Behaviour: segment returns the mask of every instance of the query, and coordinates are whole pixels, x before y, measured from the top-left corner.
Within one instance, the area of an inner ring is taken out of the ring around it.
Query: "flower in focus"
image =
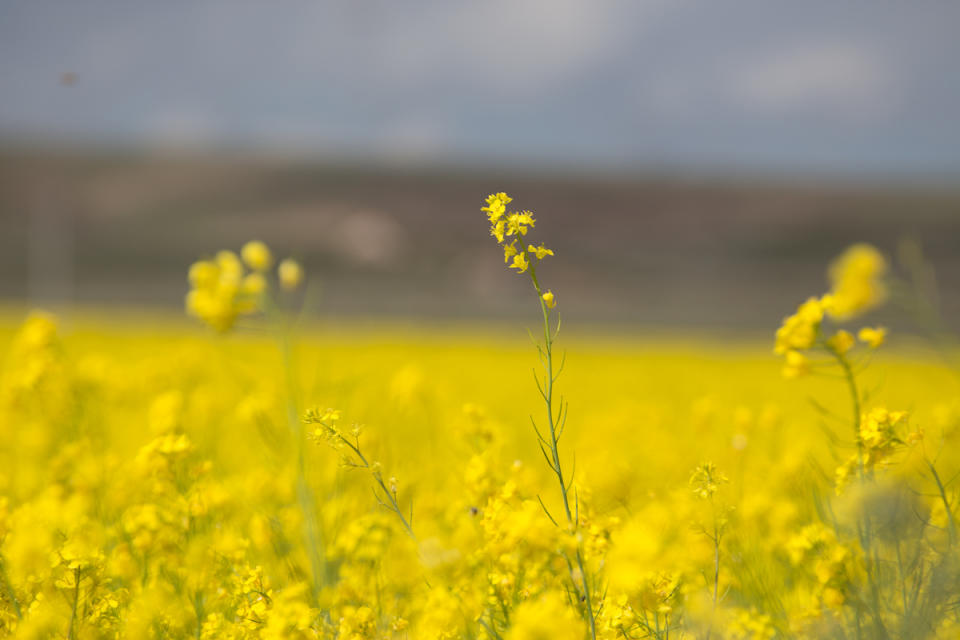
[[[528,252],[536,255],[537,260],[541,260],[548,255],[553,257],[554,253],[551,249],[546,248],[542,243],[536,247],[532,244],[528,246]]]
[[[556,300],[555,295],[549,290],[541,295],[544,302],[548,309],[552,309],[556,307]]]
[[[518,273],[525,273],[529,266],[529,263],[526,258],[526,255],[522,253],[517,253],[513,258],[512,264],[509,267],[513,269],[517,269]]]
[[[532,254],[537,262],[548,256],[553,256],[554,252],[542,244],[536,245],[529,243],[525,252],[522,243],[517,247],[518,238],[525,236],[535,227],[535,221],[532,212],[526,210],[518,212],[508,212],[506,206],[513,200],[507,194],[500,192],[488,196],[485,201],[486,205],[480,208],[486,213],[490,226],[490,233],[501,246],[504,252],[504,261],[510,269],[514,269],[519,273],[526,273],[531,266],[531,262],[527,259],[527,253]]]

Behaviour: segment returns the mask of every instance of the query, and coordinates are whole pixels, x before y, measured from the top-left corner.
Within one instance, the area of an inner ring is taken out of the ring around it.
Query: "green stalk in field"
[[[536,246],[525,242],[528,233],[536,224],[531,211],[507,212],[506,206],[513,200],[503,192],[488,196],[484,210],[491,225],[490,232],[504,250],[504,261],[521,274],[528,274],[538,299],[543,321],[543,344],[536,345],[543,369],[542,378],[535,375],[537,387],[545,406],[546,430],[541,430],[535,420],[531,419],[543,456],[558,482],[567,529],[576,537],[579,529],[579,499],[573,487],[573,471],[565,475],[558,447],[565,428],[568,410],[562,397],[555,403],[554,391],[556,382],[563,368],[563,361],[556,367],[554,361],[554,343],[560,326],[559,317],[553,325],[552,315],[557,303],[552,291],[543,289],[537,276],[537,266],[545,257],[554,255],[553,251],[540,244]],[[596,638],[596,623],[591,580],[585,560],[583,545],[578,539],[574,559],[567,558],[574,588],[582,603],[583,615],[589,626],[590,638]],[[555,525],[561,525],[540,501],[544,511]]]
[[[263,242],[252,241],[243,245],[239,257],[231,251],[219,251],[213,259],[199,261],[190,266],[188,278],[192,288],[186,298],[187,313],[198,318],[216,331],[223,333],[230,331],[241,317],[260,312],[265,313],[277,340],[285,376],[287,425],[295,447],[296,495],[304,520],[304,542],[311,565],[313,598],[315,603],[327,579],[323,534],[316,508],[316,498],[306,478],[303,444],[303,426],[299,418],[299,386],[294,358],[291,321],[274,293],[297,290],[303,279],[303,270],[297,262],[289,258],[281,261],[276,270],[276,287],[272,287],[268,278],[273,264],[273,254]]]

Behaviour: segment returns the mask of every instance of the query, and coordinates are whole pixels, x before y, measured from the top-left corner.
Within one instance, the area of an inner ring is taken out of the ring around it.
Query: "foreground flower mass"
[[[63,320],[46,313],[0,317],[0,637],[43,638],[584,639],[960,638],[960,558],[957,528],[960,422],[955,375],[936,359],[887,343],[889,332],[862,317],[887,299],[887,262],[876,248],[858,244],[827,268],[830,291],[800,304],[768,342],[692,340],[599,339],[558,325],[565,298],[543,285],[557,256],[549,246],[549,212],[511,211],[512,197],[496,192],[483,204],[494,263],[503,251],[506,271],[531,283],[526,299],[539,343],[532,350],[525,334],[416,332],[328,325],[294,331],[289,309],[308,274],[258,241],[199,262],[189,269],[188,311],[199,324],[159,317],[149,329],[116,317]],[[257,330],[241,335],[240,318]]]

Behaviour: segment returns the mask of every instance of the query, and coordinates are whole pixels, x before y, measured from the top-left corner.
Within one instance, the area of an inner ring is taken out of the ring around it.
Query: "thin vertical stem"
[[[529,267],[530,276],[538,297],[543,317],[544,346],[545,360],[545,376],[543,392],[549,429],[550,447],[554,471],[558,479],[563,504],[568,524],[576,531],[579,525],[571,510],[567,484],[564,478],[558,448],[557,426],[554,417],[552,401],[553,397],[554,375],[552,355],[553,338],[550,326],[550,310],[547,306],[535,272],[535,266],[531,263]],[[583,556],[582,545],[578,542],[576,559],[582,585],[582,591],[592,640],[596,640],[596,625],[589,580]]]

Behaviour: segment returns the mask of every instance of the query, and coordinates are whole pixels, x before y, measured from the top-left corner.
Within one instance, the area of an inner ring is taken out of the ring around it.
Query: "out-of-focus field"
[[[255,156],[171,156],[82,150],[58,153],[8,150],[0,154],[0,298],[52,302],[180,307],[185,288],[183,267],[199,257],[258,238],[300,259],[323,292],[320,313],[453,318],[518,318],[524,315],[515,303],[526,288],[490,258],[489,237],[477,204],[493,189],[521,196],[525,207],[551,219],[550,244],[559,257],[551,267],[551,281],[563,293],[566,318],[622,326],[770,328],[807,293],[820,289],[824,265],[852,242],[870,242],[894,258],[902,239],[918,240],[940,275],[946,318],[960,317],[960,260],[955,239],[960,236],[960,197],[954,185],[874,181],[855,184],[813,179],[752,179],[748,176],[553,174],[453,166],[443,170],[335,166],[316,161]]]
[[[18,336],[18,314],[6,312],[0,324],[0,353],[4,354],[0,401],[0,636],[15,628],[17,637],[256,637],[423,638],[500,637],[487,629],[516,628],[511,638],[544,637],[528,630],[561,627],[577,638],[584,630],[560,608],[566,571],[554,549],[566,543],[541,510],[537,497],[558,514],[558,492],[538,450],[528,416],[542,413],[530,372],[537,356],[522,329],[426,329],[388,323],[312,326],[298,331],[288,369],[276,344],[257,328],[219,338],[166,316],[81,316],[53,327],[37,318]],[[710,513],[687,484],[696,465],[711,460],[730,478],[715,495],[726,521],[713,638],[823,637],[839,634],[845,585],[862,569],[848,564],[832,536],[809,533],[829,501],[842,530],[845,502],[833,496],[833,469],[851,452],[848,397],[841,381],[822,377],[785,382],[769,342],[669,335],[647,340],[626,336],[595,337],[585,328],[570,328],[556,347],[568,354],[558,389],[570,403],[569,431],[560,443],[563,456],[574,463],[586,548],[596,571],[605,565],[611,593],[598,618],[602,638],[618,638],[642,605],[664,619],[684,608],[687,637],[703,637],[713,585],[713,546],[708,537]],[[957,377],[927,351],[895,338],[860,378],[868,403],[909,411],[910,428],[925,431],[925,446],[946,479],[960,470],[955,438],[960,412]],[[364,424],[360,444],[412,520],[415,544],[394,515],[378,506],[368,470],[344,468],[326,442],[312,442],[299,417],[312,405],[341,409],[340,428]],[[937,514],[935,492],[916,446],[896,455],[898,473],[921,491],[911,507]],[[900,637],[955,637],[956,625]],[[297,452],[303,450],[304,485],[298,485]],[[842,417],[835,420],[812,406],[810,398]],[[942,508],[935,522],[947,531]]]

